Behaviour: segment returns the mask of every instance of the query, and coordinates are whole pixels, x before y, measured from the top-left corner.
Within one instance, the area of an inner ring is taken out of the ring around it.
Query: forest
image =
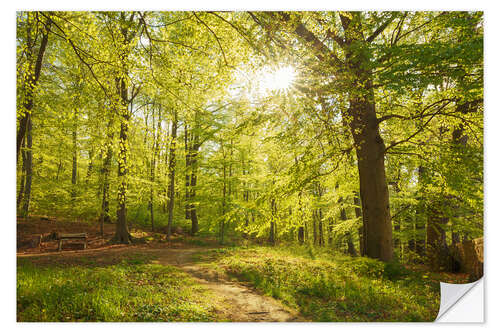
[[[392,11],[230,12],[194,11],[170,12],[126,11],[96,12],[21,11],[16,13],[17,321],[433,321],[439,308],[439,281],[470,282],[482,277],[483,192],[483,12]],[[73,240],[85,233],[84,247]]]

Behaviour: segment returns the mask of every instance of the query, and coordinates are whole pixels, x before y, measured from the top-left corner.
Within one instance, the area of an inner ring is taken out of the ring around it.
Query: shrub
[[[393,281],[398,280],[408,275],[409,275],[410,271],[406,269],[403,265],[396,261],[392,261],[391,262],[387,262],[384,266],[383,277],[389,280]]]

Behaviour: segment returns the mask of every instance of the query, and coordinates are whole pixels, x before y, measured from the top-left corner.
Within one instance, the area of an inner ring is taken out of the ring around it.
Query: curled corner
[[[440,309],[435,321],[448,321],[446,320],[442,320],[443,315],[447,313],[456,304],[473,288],[478,284],[483,284],[483,280],[482,278],[474,282],[465,284],[452,284],[448,283],[440,282],[440,291],[441,295],[440,302]],[[473,307],[476,305],[469,305]]]

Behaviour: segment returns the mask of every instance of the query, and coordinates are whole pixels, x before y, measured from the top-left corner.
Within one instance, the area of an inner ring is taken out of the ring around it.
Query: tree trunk
[[[428,208],[427,239],[426,251],[429,262],[432,269],[437,270],[443,268],[447,269],[449,256],[447,243],[446,242],[446,237],[445,226],[449,220],[448,217],[442,215],[439,202],[432,202]]]
[[[152,161],[150,168],[150,179],[151,183],[150,188],[150,193],[149,204],[150,216],[151,228],[153,232],[155,231],[154,212],[154,189],[155,181],[156,161],[158,153],[158,148],[159,134],[161,127],[161,114],[159,110],[157,124],[155,128],[154,115],[154,110],[153,113],[153,150],[151,159]]]
[[[23,109],[23,114],[19,122],[19,128],[17,133],[16,152],[16,161],[18,160],[20,149],[25,136],[28,125],[31,121],[31,114],[34,104],[34,91],[37,85],[40,75],[44,56],[48,40],[49,32],[44,29],[34,68],[33,67],[33,51],[32,46],[28,47],[27,54],[28,62],[30,65],[25,76],[24,88],[26,92],[22,105]],[[50,28],[51,20],[46,23],[48,28]]]
[[[116,232],[113,240],[119,243],[129,244],[132,240],[127,223],[127,208],[126,203],[127,199],[128,179],[128,133],[131,116],[131,111],[129,111],[129,104],[132,111],[132,98],[129,100],[127,83],[125,78],[128,74],[129,46],[135,34],[130,28],[130,24],[133,19],[133,13],[127,20],[125,12],[120,12],[120,29],[123,39],[123,51],[120,52],[120,76],[115,79],[119,102],[116,104],[119,108],[120,122],[119,150],[118,157],[118,180],[119,184],[118,191],[118,202]]]
[[[104,237],[104,223],[110,223],[111,221],[109,210],[109,201],[110,183],[109,179],[111,168],[111,163],[113,152],[113,146],[112,148],[114,134],[113,133],[113,116],[112,114],[108,123],[107,134],[107,138],[106,147],[107,145],[106,155],[102,163],[101,173],[102,175],[102,192],[101,211],[100,222],[101,236]]]
[[[271,201],[271,212],[270,227],[269,238],[269,242],[271,245],[275,245],[276,238],[275,235],[275,228],[276,224],[277,212],[276,202],[275,198],[272,198]]]
[[[185,155],[185,219],[190,219],[190,204],[189,200],[190,196],[190,168],[191,164],[190,159],[191,152],[189,139],[188,138],[189,133],[188,132],[188,127],[187,122],[184,127],[184,133]]]
[[[331,246],[333,242],[333,225],[334,221],[333,218],[329,217],[328,220],[328,245]]]
[[[309,233],[310,232],[308,226],[308,224],[306,220],[304,220],[304,230],[305,240],[308,244],[310,236]]]
[[[357,255],[352,238],[350,233],[349,233],[345,236],[347,237],[348,253],[348,254],[352,256],[356,256]]]
[[[423,198],[420,198],[416,208],[415,238],[415,252],[420,256],[424,256],[425,254],[426,233],[425,232],[426,225],[425,218],[426,209],[425,208],[425,202]],[[418,180],[419,188],[422,189],[423,176],[426,169],[421,165],[418,169]]]
[[[368,46],[363,35],[360,16],[360,12],[350,12],[352,18],[341,14],[341,19],[346,39],[346,62],[349,77],[352,81],[352,89],[349,93],[349,106],[346,117],[348,119],[356,150],[360,183],[360,193],[362,206],[363,224],[366,231],[366,253],[368,257],[375,258],[385,261],[389,261],[393,258],[392,228],[389,201],[389,195],[384,164],[385,146],[380,133],[378,120],[376,114],[371,71],[368,53],[363,50],[359,50],[354,54],[351,48],[352,44],[356,43],[358,47],[367,48]]]
[[[359,246],[360,256],[364,256],[366,255],[365,250],[366,246],[365,241],[366,237],[364,233],[365,231],[366,230],[362,227],[364,226],[362,224],[358,229],[359,242]],[[360,193],[356,192],[353,200],[355,207],[355,214],[356,218],[362,218],[362,213],[360,205],[359,194]]]
[[[128,108],[128,93],[126,83],[124,79],[117,79],[117,86],[120,98],[119,104],[120,126],[119,144],[118,161],[118,193],[117,197],[118,201],[116,230],[114,240],[119,243],[129,244],[132,239],[128,229],[127,218],[127,207],[126,207],[128,183],[128,159],[128,133],[131,114]]]
[[[87,168],[87,172],[85,178],[85,182],[87,185],[89,181],[91,176],[94,165],[94,149],[93,146],[89,152],[89,162]]]
[[[243,195],[244,200],[246,204],[246,209],[248,209],[249,195],[248,185],[246,181],[246,179],[243,183],[244,190]],[[243,234],[244,239],[245,238],[249,238],[248,237],[249,217],[248,212],[249,211],[245,210],[245,230]],[[244,159],[242,159],[242,172],[243,176],[247,175],[250,173],[249,172],[245,167]]]
[[[120,111],[122,112],[120,128],[119,145],[118,168],[118,179],[119,183],[118,192],[118,199],[117,220],[115,238],[116,242],[130,244],[131,239],[126,218],[127,211],[126,208],[127,191],[128,183],[127,179],[128,167],[127,163],[128,145],[128,133],[129,119],[128,110],[127,109]]]
[[[24,189],[25,185],[26,169],[26,155],[25,146],[25,142],[23,139],[23,142],[21,152],[22,160],[21,173],[19,191],[16,203],[16,207],[18,211],[20,207],[20,205],[23,201]]]
[[[319,208],[318,211],[318,215],[319,221],[318,226],[319,232],[318,237],[319,235],[319,243],[318,241],[319,246],[323,246],[324,245],[323,228],[323,216],[321,208]]]
[[[399,216],[397,219],[393,219],[394,229],[394,231],[396,235],[393,239],[395,249],[399,249],[399,253],[401,259],[403,254],[403,253],[402,249],[404,245],[401,241],[401,220]],[[400,178],[401,166],[398,166],[398,177],[396,181],[390,184],[394,186],[393,187],[397,197],[401,190],[398,183]]]
[[[194,135],[195,140],[193,144],[191,157],[190,161],[191,167],[191,172],[190,195],[190,199],[193,201],[196,195],[197,175],[198,168],[197,163],[198,152],[200,145],[198,141],[198,134]],[[191,202],[189,207],[191,222],[192,222],[191,229],[191,235],[195,235],[198,232],[199,228],[197,213],[195,203]]]
[[[189,146],[190,152],[189,160],[189,164],[191,172],[190,177],[190,186],[189,197],[191,201],[189,206],[189,215],[191,219],[191,235],[195,235],[199,231],[199,226],[196,208],[195,203],[192,201],[195,200],[196,194],[197,178],[198,166],[198,155],[201,144],[200,143],[200,130],[199,117],[197,112],[195,115],[195,123],[194,128],[192,131],[192,142]]]
[[[353,243],[351,233],[346,231],[345,236],[347,247],[347,253],[352,256],[356,256],[357,254]],[[340,220],[343,221],[347,221],[347,214],[345,208],[342,204],[342,207],[340,211]],[[340,198],[340,202],[344,201],[342,200],[344,199]]]
[[[226,190],[227,192],[226,183],[226,164],[225,155],[224,153],[223,170],[223,193],[222,210],[222,214],[221,218],[219,231],[220,233],[220,244],[224,244],[224,232],[225,216],[226,210],[225,212],[226,206]]]
[[[78,156],[77,143],[77,113],[75,110],[74,117],[75,117],[73,126],[72,135],[73,150],[72,155],[72,172],[71,185],[72,183],[71,194],[72,203],[73,205],[76,198],[77,173],[77,165],[78,159],[77,161]]]
[[[163,199],[162,210],[163,214],[167,213],[168,193],[168,185],[163,187],[164,201]],[[169,179],[169,168],[170,162],[169,157],[169,153],[165,153],[165,160],[164,162],[166,166],[164,175],[165,179]],[[165,152],[170,151],[172,141],[173,140],[169,139],[166,140],[165,147]],[[170,126],[167,126],[165,136],[168,138],[172,135],[171,134]]]
[[[298,231],[298,240],[300,245],[304,244],[305,238],[304,232],[304,228],[303,226],[299,226]]]
[[[313,212],[313,244],[316,245],[318,244],[317,230],[316,225],[317,216],[317,212],[315,209]]]
[[[229,171],[229,175],[228,188],[228,196],[229,200],[231,200],[233,192],[233,188],[232,184],[233,180],[232,178],[233,174],[232,170],[233,158],[233,140],[231,137],[230,144],[230,152]]]
[[[452,145],[453,149],[459,153],[461,149],[467,146],[468,136],[463,134],[464,128],[464,122],[462,121],[459,125],[455,126],[452,134]],[[457,229],[456,222],[454,222],[452,226],[452,244],[455,245],[460,242],[460,234]],[[468,103],[462,104],[457,107],[457,109],[461,109],[463,114],[465,114],[469,112],[470,107]],[[460,209],[459,205],[457,208],[457,216]]]
[[[174,206],[175,184],[176,153],[177,130],[178,122],[178,117],[176,109],[173,114],[174,116],[172,123],[171,142],[169,156],[169,172],[168,195],[168,203],[167,208],[168,214],[167,235],[167,239],[170,239],[172,232],[173,212]]]
[[[392,228],[390,215],[388,189],[386,179],[384,161],[384,154],[385,146],[380,135],[374,105],[362,97],[351,99],[349,111],[353,117],[351,128],[355,143],[358,162],[358,167],[360,182],[360,193],[362,206],[363,222],[366,238],[366,256],[384,261],[390,261],[393,255],[392,234]]]
[[[22,212],[22,217],[29,217],[29,210],[31,195],[32,180],[33,168],[32,162],[33,158],[32,145],[32,118],[29,116],[27,124],[26,139],[27,143],[26,148],[27,148],[26,157],[26,180],[24,188],[24,202]]]

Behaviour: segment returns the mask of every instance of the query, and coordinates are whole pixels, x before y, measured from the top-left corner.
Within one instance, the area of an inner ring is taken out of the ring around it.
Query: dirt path
[[[256,322],[260,321],[269,322],[305,321],[292,310],[287,308],[276,300],[272,298],[258,293],[251,288],[240,283],[229,281],[215,272],[197,264],[191,260],[192,256],[200,252],[200,249],[191,249],[170,249],[157,253],[159,263],[173,265],[178,267],[192,276],[200,283],[212,291],[216,295],[221,298],[224,303],[228,308],[226,315],[233,321],[240,322]]]
[[[18,258],[27,257],[35,259],[40,262],[48,262],[59,261],[69,263],[76,259],[91,258],[97,262],[117,260],[125,255],[140,254],[153,254],[156,258],[155,263],[175,266],[189,274],[200,284],[212,291],[222,305],[223,316],[234,322],[271,322],[306,321],[293,310],[288,308],[273,298],[260,294],[255,290],[241,283],[230,281],[216,272],[196,263],[192,258],[196,254],[206,251],[206,248],[187,247],[177,248],[149,248],[133,246],[135,247],[125,247],[109,248],[105,251],[101,250],[73,251],[64,251],[59,253],[29,254],[18,254]]]

